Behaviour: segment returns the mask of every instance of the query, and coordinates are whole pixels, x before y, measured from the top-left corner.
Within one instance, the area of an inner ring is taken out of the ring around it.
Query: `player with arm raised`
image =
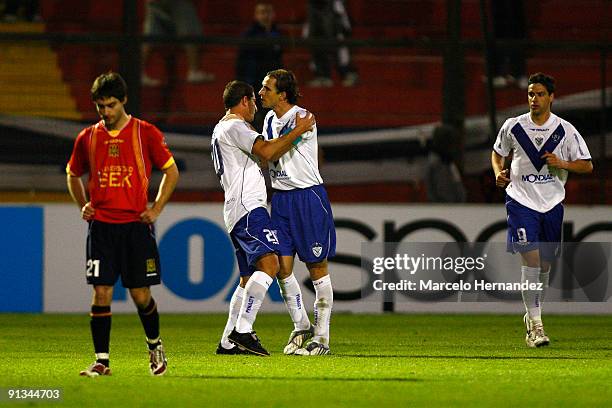
[[[526,329],[526,343],[530,348],[548,345],[550,341],[543,328],[541,316],[541,305],[544,299],[544,292],[548,286],[551,263],[558,254],[562,237],[564,186],[569,172],[590,173],[593,168],[589,151],[583,138],[573,125],[552,113],[551,106],[554,99],[555,83],[553,77],[538,72],[528,79],[528,102],[530,112],[507,120],[499,131],[493,150],[491,160],[497,187],[505,187],[508,228],[508,252],[520,252],[522,259],[521,282],[542,283],[543,290],[523,290],[522,295],[526,311],[524,318]],[[511,169],[503,169],[503,160],[512,153]]]
[[[126,114],[127,86],[121,75],[110,72],[97,77],[91,89],[91,96],[102,121],[85,129],[78,135],[67,169],[67,183],[69,192],[81,211],[82,218],[88,222],[86,277],[94,290],[90,316],[90,326],[97,360],[89,367],[79,373],[84,376],[110,375],[109,356],[111,321],[111,304],[114,285],[120,275],[124,287],[128,289],[135,304],[144,329],[149,350],[149,366],[151,375],[163,375],[166,371],[167,363],[159,332],[159,316],[156,303],[151,295],[150,286],[159,284],[161,274],[159,257],[153,225],[171,196],[179,177],[178,169],[161,133],[155,126]],[[153,165],[164,173],[153,206],[147,207],[149,182]],[[89,172],[87,190],[80,178]]]
[[[278,280],[284,300],[294,323],[294,329],[284,350],[284,354],[313,355],[329,355],[329,327],[333,301],[333,291],[328,269],[328,258],[335,256],[336,235],[332,211],[318,168],[318,154],[317,131],[316,126],[295,141],[291,149],[277,160],[268,162],[273,191],[271,217],[280,240],[280,269]],[[297,105],[299,94],[296,78],[292,72],[281,69],[269,72],[263,81],[260,93],[263,106],[272,110],[265,116],[263,134],[267,140],[277,140],[296,126],[294,118],[306,110]],[[301,289],[293,273],[295,253],[305,263],[315,290],[314,314],[315,320],[313,327],[303,306]]]
[[[256,112],[255,95],[252,86],[242,81],[232,81],[226,85],[223,96],[226,114],[215,127],[211,141],[213,163],[225,195],[224,216],[226,227],[236,250],[236,256],[240,272],[240,283],[233,293],[230,303],[228,320],[216,354],[235,354],[246,353],[264,356],[270,355],[262,346],[253,329],[254,321],[268,289],[279,270],[278,256],[280,244],[267,211],[266,188],[259,161],[274,161],[289,150],[295,140],[315,125],[314,115],[307,113],[295,117],[296,127],[284,137],[273,140],[266,140],[247,123],[252,121]]]

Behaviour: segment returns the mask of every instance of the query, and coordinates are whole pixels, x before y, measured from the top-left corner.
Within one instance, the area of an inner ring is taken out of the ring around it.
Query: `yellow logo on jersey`
[[[109,144],[109,148],[108,153],[109,157],[111,157],[115,158],[119,157],[119,145],[117,144]]]
[[[105,166],[102,170],[98,172],[99,184],[101,188],[114,187],[122,187],[132,188],[131,176],[132,176],[134,169],[130,166],[115,165],[113,166]]]

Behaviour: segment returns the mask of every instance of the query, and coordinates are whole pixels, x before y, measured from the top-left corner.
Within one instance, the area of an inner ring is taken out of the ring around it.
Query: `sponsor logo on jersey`
[[[272,178],[279,179],[289,179],[289,177],[286,172],[285,170],[276,170],[270,169],[270,175]]]
[[[98,171],[98,179],[100,188],[132,188],[131,176],[133,175],[134,168],[130,166],[112,165],[114,166],[106,166],[100,171]]]
[[[320,256],[322,252],[323,248],[321,244],[317,242],[315,242],[312,246],[312,251],[315,256],[316,257],[320,257]]]
[[[536,183],[545,183],[550,182],[554,180],[554,175],[550,174],[535,174],[521,175],[521,179],[523,182]]]
[[[539,128],[531,128],[528,130],[536,132],[547,132],[550,130],[546,128],[547,129]]]
[[[563,136],[557,133],[554,133],[551,135],[551,139],[556,143],[559,142],[559,141],[561,138]]]

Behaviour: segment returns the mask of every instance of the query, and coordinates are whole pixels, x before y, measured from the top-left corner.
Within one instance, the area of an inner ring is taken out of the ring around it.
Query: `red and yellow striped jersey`
[[[79,177],[86,173],[90,173],[87,188],[91,203],[95,210],[94,220],[112,223],[123,223],[139,221],[141,213],[146,210],[148,189],[152,166],[163,170],[173,165],[174,161],[161,133],[153,124],[131,117],[128,123],[120,131],[107,131],[102,121],[81,131],[75,142],[72,154],[66,169],[68,174]]]

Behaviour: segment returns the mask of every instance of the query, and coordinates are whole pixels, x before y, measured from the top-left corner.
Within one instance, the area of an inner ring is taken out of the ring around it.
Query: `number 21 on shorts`
[[[100,260],[96,260],[88,259],[86,265],[86,276],[89,277],[93,276],[94,277],[99,277],[99,270]]]

